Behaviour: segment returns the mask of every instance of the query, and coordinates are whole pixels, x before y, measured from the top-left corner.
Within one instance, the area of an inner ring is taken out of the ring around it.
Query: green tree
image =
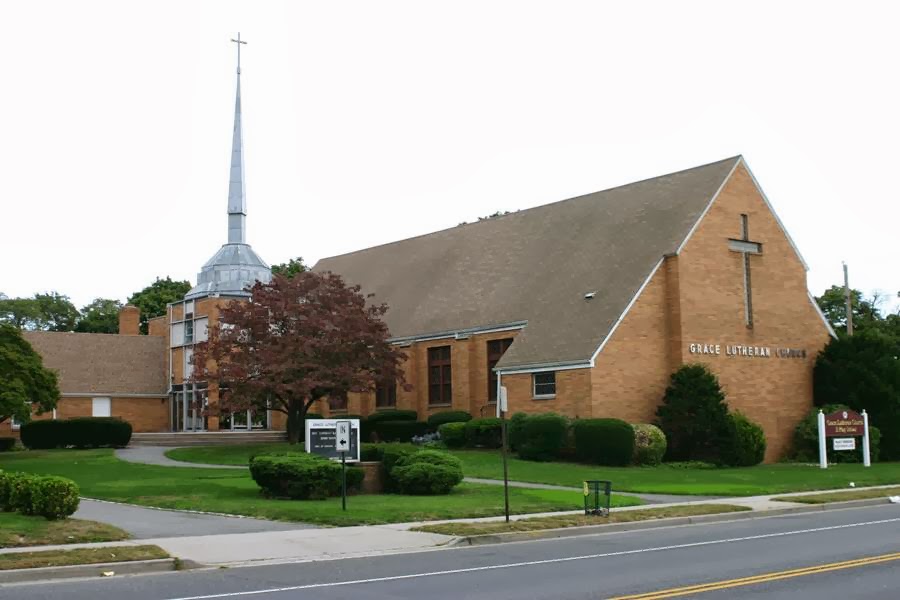
[[[846,314],[846,301],[843,286],[833,285],[820,296],[815,299],[826,318],[835,330],[845,332],[847,323]],[[861,330],[879,326],[882,318],[877,305],[879,300],[877,296],[871,299],[865,299],[860,290],[850,289],[852,308],[854,332]]]
[[[277,264],[272,266],[271,269],[273,275],[280,275],[291,278],[300,273],[306,272],[310,269],[304,262],[302,257],[297,257],[296,259],[292,258],[286,263]]]
[[[864,330],[852,336],[841,335],[829,343],[817,358],[814,370],[814,399],[817,406],[844,404],[857,411],[866,410],[870,416],[872,425],[881,429],[882,437],[881,456],[887,460],[900,460],[900,339],[881,330]]]
[[[41,357],[23,337],[20,330],[8,324],[0,324],[0,424],[11,417],[22,423],[29,421],[33,410],[39,413],[55,409],[59,396],[59,392],[56,374],[43,366]]]
[[[21,329],[53,331],[72,331],[80,314],[68,296],[63,295],[56,292],[37,293],[31,298],[8,298],[0,300],[0,322],[7,323]]]
[[[688,460],[701,460],[719,463],[723,461],[723,450],[730,439],[731,425],[724,395],[717,378],[704,364],[686,364],[673,373],[662,403],[657,410],[658,426],[664,431],[668,445],[666,459],[675,461]]]
[[[169,277],[163,279],[157,278],[152,284],[133,294],[129,297],[127,303],[140,308],[141,313],[140,320],[141,334],[148,334],[148,320],[166,314],[167,304],[182,300],[191,288],[191,284],[187,281],[174,281]]]
[[[102,333],[113,334],[118,333],[118,314],[123,304],[117,300],[98,298],[82,308],[81,317],[76,324],[74,331],[88,333]]]

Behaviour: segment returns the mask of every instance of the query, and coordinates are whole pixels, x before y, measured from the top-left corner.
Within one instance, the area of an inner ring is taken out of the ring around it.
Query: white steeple
[[[268,266],[253,250],[246,242],[246,200],[244,182],[244,170],[241,113],[240,78],[240,46],[247,43],[241,40],[238,33],[238,38],[233,40],[238,46],[237,84],[228,201],[228,240],[208,262],[202,267],[197,279],[197,285],[186,294],[185,299],[192,299],[210,296],[245,297],[249,296],[248,290],[257,280],[265,283],[271,280],[271,271]]]
[[[237,45],[238,54],[237,67],[237,80],[232,148],[228,200],[228,243],[246,243],[246,203],[241,113],[240,60],[240,53],[241,45],[247,42],[240,40],[240,33],[236,39],[232,39]]]

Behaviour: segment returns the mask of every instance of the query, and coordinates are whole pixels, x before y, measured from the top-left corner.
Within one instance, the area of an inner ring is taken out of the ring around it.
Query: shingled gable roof
[[[58,372],[60,393],[70,395],[93,394],[116,395],[146,395],[163,396],[167,395],[166,364],[167,357],[165,338],[157,336],[101,334],[59,332],[32,332],[24,332],[24,337],[42,357],[44,366]]]
[[[390,306],[385,318],[394,339],[528,322],[497,366],[504,370],[588,364],[664,257],[676,252],[742,158],[738,157],[498,217],[318,261],[313,270],[334,272]],[[588,292],[596,292],[593,300],[584,299]]]

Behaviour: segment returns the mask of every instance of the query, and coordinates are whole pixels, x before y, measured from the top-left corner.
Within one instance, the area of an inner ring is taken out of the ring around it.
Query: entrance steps
[[[181,446],[228,445],[250,444],[279,442],[287,440],[287,434],[283,431],[206,431],[202,432],[175,432],[153,433],[133,433],[129,446],[168,446],[172,447]]]

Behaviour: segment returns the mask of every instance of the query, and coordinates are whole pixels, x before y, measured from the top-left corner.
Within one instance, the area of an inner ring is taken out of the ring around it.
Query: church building
[[[685,363],[706,363],[720,378],[730,406],[763,425],[768,439],[767,460],[776,460],[788,449],[794,427],[812,406],[812,370],[816,356],[833,332],[807,289],[805,262],[742,157],[738,156],[695,168],[319,261],[313,270],[335,272],[390,307],[385,317],[394,343],[405,350],[404,374],[410,389],[385,381],[373,392],[322,403],[313,410],[327,414],[367,414],[389,408],[415,409],[422,419],[439,410],[462,409],[476,417],[495,415],[499,385],[507,388],[509,412],[557,412],[573,418],[616,417],[634,423],[652,422],[672,372]],[[119,335],[26,332],[26,338],[59,375],[62,398],[50,418],[81,416],[119,416],[131,422],[136,432],[180,432],[284,430],[281,412],[218,414],[218,382],[190,382],[193,347],[202,342],[224,303],[247,300],[253,283],[271,281],[271,270],[246,241],[246,204],[241,115],[240,62],[239,56],[229,188],[227,241],[201,269],[195,286],[162,316],[149,320],[149,335],[139,335],[139,309],[126,306],[121,313]],[[17,424],[2,423],[1,431]]]
[[[498,381],[508,390],[508,412],[557,412],[573,418],[617,417],[633,423],[653,422],[671,373],[685,363],[704,362],[719,378],[730,406],[763,425],[768,441],[767,460],[776,460],[788,449],[796,423],[812,408],[812,370],[816,356],[833,332],[807,289],[805,262],[742,157],[738,156],[695,168],[320,261],[313,269],[338,273],[390,307],[385,317],[395,343],[406,348],[405,376],[411,392],[386,382],[375,393],[350,396],[346,411],[363,414],[389,407],[417,410],[422,418],[438,410],[464,409],[477,417],[495,415]]]

